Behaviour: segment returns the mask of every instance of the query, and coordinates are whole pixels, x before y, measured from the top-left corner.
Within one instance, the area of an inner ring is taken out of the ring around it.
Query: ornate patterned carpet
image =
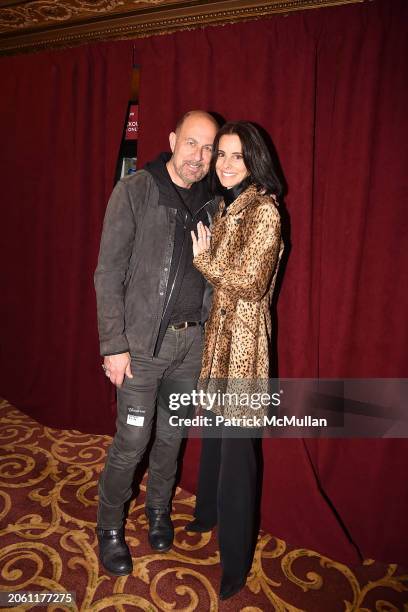
[[[195,496],[177,488],[172,515],[176,530],[174,548],[166,554],[153,554],[147,543],[147,526],[144,511],[144,485],[142,481],[138,498],[131,503],[127,528],[127,535],[135,565],[132,576],[117,578],[107,575],[99,565],[94,531],[95,525],[97,481],[111,437],[43,427],[4,401],[0,402],[0,591],[76,591],[76,605],[72,607],[52,605],[47,610],[114,611],[126,612],[130,610],[186,612],[231,611],[238,612],[369,612],[408,612],[408,575],[395,565],[383,565],[368,559],[362,566],[351,568],[310,550],[290,547],[275,535],[260,533],[253,566],[245,588],[236,596],[225,602],[218,601],[219,570],[216,534],[187,534],[182,527],[192,516]],[[17,610],[33,609],[21,605]]]

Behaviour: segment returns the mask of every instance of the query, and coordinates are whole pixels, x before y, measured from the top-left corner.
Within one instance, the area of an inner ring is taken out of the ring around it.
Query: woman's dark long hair
[[[213,146],[213,152],[210,167],[210,178],[212,190],[219,193],[220,185],[216,172],[216,165],[218,154],[219,142],[222,136],[227,135],[237,135],[241,142],[244,163],[250,174],[249,180],[249,184],[255,184],[259,191],[269,194],[275,194],[278,198],[282,195],[283,189],[282,184],[278,177],[273,160],[264,140],[259,131],[252,123],[245,121],[239,121],[235,122],[229,122],[222,126],[216,135]]]

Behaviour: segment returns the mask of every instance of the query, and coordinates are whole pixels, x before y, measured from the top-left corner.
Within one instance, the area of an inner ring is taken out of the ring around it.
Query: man
[[[170,381],[185,381],[193,387],[200,371],[203,333],[199,322],[205,321],[208,305],[204,297],[205,281],[193,265],[190,232],[199,222],[208,223],[207,216],[211,202],[204,178],[208,172],[214,139],[218,126],[212,116],[202,111],[191,111],[184,116],[169,137],[172,155],[164,153],[133,175],[118,182],[110,199],[105,218],[98,264],[95,275],[100,343],[105,373],[117,388],[117,428],[99,483],[99,500],[97,526],[100,559],[106,570],[115,575],[126,575],[132,571],[132,560],[124,538],[124,506],[130,497],[135,468],[142,458],[150,438],[153,420],[156,415],[155,439],[150,452],[146,500],[146,512],[149,522],[149,543],[153,549],[162,552],[171,549],[174,533],[170,515],[171,499],[176,473],[181,434],[169,425],[168,408],[162,388]]]

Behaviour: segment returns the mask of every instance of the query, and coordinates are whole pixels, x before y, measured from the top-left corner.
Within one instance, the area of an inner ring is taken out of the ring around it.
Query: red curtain
[[[97,333],[93,279],[105,206],[111,190],[130,88],[132,57],[128,44],[110,43],[101,45],[91,45],[65,51],[4,58],[0,62],[0,76],[3,94],[0,101],[1,173],[1,282],[0,319],[2,328],[0,361],[1,395],[35,418],[51,426],[100,431],[110,422],[114,395],[101,374]]]
[[[138,40],[134,44],[135,57],[141,68],[140,120],[142,125],[138,166],[168,146],[167,135],[183,112],[192,108],[207,108],[230,118],[258,121],[272,136],[288,183],[287,207],[291,245],[278,304],[278,364],[281,377],[407,377],[408,286],[406,282],[406,180],[408,94],[406,84],[408,41],[405,29],[408,7],[403,0],[379,1],[358,5],[294,13],[265,20]],[[110,190],[128,92],[132,43],[110,43],[57,53],[2,59],[0,69],[9,96],[3,98],[1,132],[8,153],[2,152],[3,220],[2,262],[7,262],[2,282],[1,321],[6,324],[0,358],[1,393],[44,423],[92,431],[108,431],[112,424],[109,387],[99,372],[92,280],[104,207]],[[408,564],[408,491],[403,472],[408,442],[396,440],[269,440],[264,442],[263,526],[293,544],[313,548],[340,560],[357,561],[359,555]],[[191,441],[184,460],[183,485],[193,489],[197,471],[198,443]],[[27,112],[32,121],[27,131]]]

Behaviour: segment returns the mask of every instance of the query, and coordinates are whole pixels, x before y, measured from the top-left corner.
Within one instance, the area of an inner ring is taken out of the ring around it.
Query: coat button
[[[236,218],[236,223],[240,224],[241,222],[242,224],[242,218],[238,218],[237,220]]]
[[[220,311],[221,316],[222,315],[226,315],[226,310],[222,308]]]

